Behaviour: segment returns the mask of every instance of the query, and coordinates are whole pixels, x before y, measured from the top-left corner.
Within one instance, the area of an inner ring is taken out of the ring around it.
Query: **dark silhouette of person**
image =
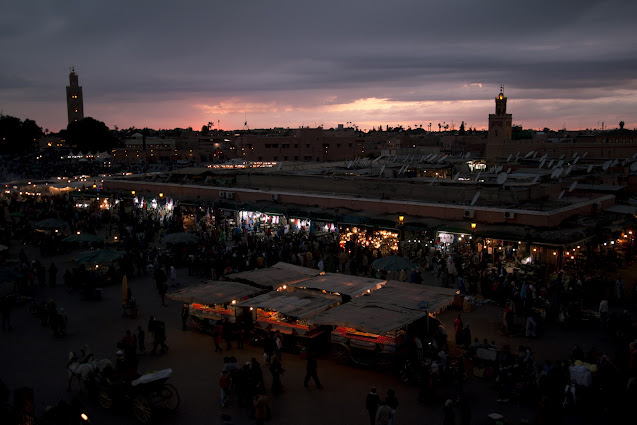
[[[370,425],[375,425],[377,411],[380,404],[380,398],[376,391],[376,388],[372,387],[370,392],[366,398],[366,409],[369,413]]]
[[[317,361],[311,351],[308,351],[307,357],[306,374],[304,381],[304,385],[307,389],[310,379],[313,379],[318,389],[322,389],[323,387],[321,384],[317,374]]]

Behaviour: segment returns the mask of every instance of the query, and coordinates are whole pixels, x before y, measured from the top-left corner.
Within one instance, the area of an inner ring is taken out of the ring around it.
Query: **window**
[[[294,144],[294,148],[298,148],[300,146],[298,144]]]
[[[352,148],[353,146],[352,142],[351,144],[350,142],[348,145],[349,148]]]
[[[283,159],[285,161],[289,160],[288,159],[288,156],[284,156]]]
[[[311,161],[312,159],[312,157],[310,156],[304,156],[304,160],[307,161]]]
[[[277,144],[272,144],[272,148],[277,148],[280,146]]]
[[[271,144],[265,144],[265,148],[271,148]]]
[[[335,146],[338,148],[342,147],[341,146],[341,144],[339,143]]]
[[[298,156],[294,156],[294,160],[297,161],[298,160]]]
[[[290,144],[282,144],[282,148],[285,149],[290,148]]]
[[[310,144],[306,144],[306,148],[310,149],[308,148],[310,148]]]

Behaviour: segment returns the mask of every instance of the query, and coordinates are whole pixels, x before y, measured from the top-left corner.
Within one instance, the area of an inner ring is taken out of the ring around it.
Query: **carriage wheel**
[[[133,400],[133,404],[132,406],[134,415],[137,420],[142,423],[149,423],[152,417],[152,409],[150,404],[147,398],[143,396],[138,396]]]
[[[179,407],[180,403],[180,398],[176,388],[170,384],[165,384],[159,391],[158,395],[159,399],[156,404],[159,407],[174,411]]]
[[[103,408],[108,409],[112,408],[113,404],[113,398],[109,390],[104,387],[100,387],[98,395],[98,401],[99,405]]]
[[[333,344],[330,355],[331,359],[335,361],[341,363],[349,363],[351,360],[351,354],[349,349],[347,346],[340,344]]]

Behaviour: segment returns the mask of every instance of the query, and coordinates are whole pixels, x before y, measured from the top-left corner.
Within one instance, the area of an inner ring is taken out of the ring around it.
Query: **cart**
[[[141,423],[145,424],[151,422],[157,410],[174,411],[179,407],[180,399],[177,389],[173,385],[165,383],[172,373],[172,369],[166,369],[146,374],[130,382],[118,380],[101,379],[99,383],[98,400],[101,407],[108,409],[118,406],[130,408],[135,418]]]

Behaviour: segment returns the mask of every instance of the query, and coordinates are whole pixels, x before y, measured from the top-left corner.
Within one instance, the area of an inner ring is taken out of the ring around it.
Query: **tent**
[[[285,285],[291,285],[321,274],[319,270],[302,267],[283,262],[280,262],[268,268],[258,269],[251,271],[240,272],[227,275],[227,278],[232,280],[255,284],[264,287],[270,287],[275,290]]]
[[[235,300],[244,300],[255,296],[263,292],[263,289],[236,282],[228,281],[209,281],[208,283],[189,287],[173,292],[168,293],[167,297],[172,300],[188,304],[199,303],[208,305],[223,304],[230,303]]]
[[[387,282],[386,281],[372,278],[361,277],[347,274],[333,273],[325,273],[325,274],[313,277],[309,279],[294,283],[288,285],[294,287],[323,290],[333,293],[337,293],[347,295],[351,297],[355,297],[378,289]]]
[[[283,291],[272,291],[250,299],[237,303],[237,307],[249,307],[272,310],[290,317],[302,320],[306,319],[340,303],[340,297],[335,295],[302,291],[287,292]]]
[[[452,304],[456,293],[454,289],[412,284],[396,281],[389,281],[382,288],[337,307],[323,312],[309,319],[310,324],[342,326],[379,335],[384,335],[402,328],[425,316],[430,312],[438,312]]]

